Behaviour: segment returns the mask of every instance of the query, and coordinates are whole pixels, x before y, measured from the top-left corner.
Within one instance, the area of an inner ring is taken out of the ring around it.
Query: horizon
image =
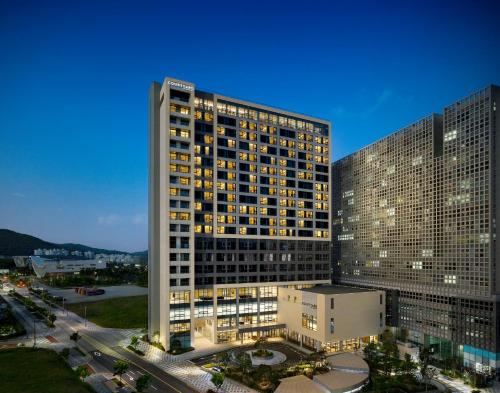
[[[3,4],[0,16],[0,48],[4,56],[0,66],[0,147],[0,227],[40,238],[52,243],[79,243],[90,247],[133,252],[147,250],[148,212],[147,97],[150,84],[169,76],[195,83],[198,88],[328,120],[332,123],[331,160],[338,160],[434,112],[441,113],[445,106],[491,84],[500,85],[499,25],[494,21],[499,5],[492,1],[482,1],[475,4],[455,2],[431,3],[339,4],[319,3],[309,8],[294,2],[287,8],[274,4],[256,2],[253,7],[223,2],[218,5],[198,4],[191,11],[191,28],[186,30],[181,18],[163,17],[182,14],[185,6],[150,3],[139,7],[131,4],[70,4],[56,1],[46,4],[29,2]],[[206,25],[212,39],[207,39]]]

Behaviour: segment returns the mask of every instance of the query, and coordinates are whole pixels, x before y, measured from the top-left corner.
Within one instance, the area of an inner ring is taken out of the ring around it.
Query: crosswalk
[[[215,390],[216,388],[210,380],[212,376],[209,372],[203,370],[191,362],[186,360],[178,360],[173,356],[147,343],[141,341],[137,348],[145,353],[145,359],[154,364],[166,372],[174,376],[196,390],[201,392],[205,392],[209,389]],[[245,386],[235,381],[226,378],[223,385],[219,391],[226,393],[256,393],[256,391]]]
[[[100,341],[123,347],[127,347],[130,343],[131,337],[136,336],[141,337],[144,332],[140,329],[114,329],[101,327],[89,321],[85,321],[77,315],[59,308],[53,310],[57,317],[56,328],[45,331],[37,331],[37,347],[49,347],[58,351],[68,345],[69,333],[76,331],[88,338],[90,334]],[[173,356],[145,342],[139,341],[138,349],[145,353],[144,359],[182,381],[192,388],[201,392],[205,392],[209,389],[216,390],[215,386],[210,381],[212,374],[200,368],[182,356]],[[224,393],[255,393],[257,392],[233,380],[226,378],[219,392]],[[102,383],[105,379],[102,373],[96,373],[89,377],[88,381],[100,393],[103,386]],[[71,357],[70,362],[74,367],[85,360]],[[58,342],[51,342],[46,336],[50,334]],[[27,340],[25,345],[32,344],[32,339],[30,344]]]

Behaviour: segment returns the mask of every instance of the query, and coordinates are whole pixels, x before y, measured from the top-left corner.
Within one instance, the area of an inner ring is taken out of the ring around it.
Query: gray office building
[[[464,365],[482,372],[500,368],[499,285],[500,273],[496,263],[500,257],[496,236],[500,202],[497,176],[499,169],[500,120],[496,112],[500,88],[491,86],[444,108],[443,115],[433,114],[378,141],[334,163],[332,167],[332,233],[334,281],[346,284],[385,289],[387,294],[386,322],[409,340],[432,348],[436,356],[443,358],[459,357]]]
[[[330,256],[331,229],[330,204],[330,123],[323,120],[199,90],[193,83],[167,78],[162,84],[154,82],[150,88],[149,273],[149,336],[168,349],[193,346],[195,334],[215,342],[233,341],[260,335],[276,335],[285,327],[277,323],[277,300],[278,286],[329,283],[331,275]]]

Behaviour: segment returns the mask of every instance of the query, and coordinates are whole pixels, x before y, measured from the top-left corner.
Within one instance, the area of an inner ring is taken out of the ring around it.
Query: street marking
[[[82,333],[82,338],[88,340],[92,344],[90,341],[94,341],[94,346],[98,346],[103,347],[106,351],[101,348],[101,352],[109,352],[116,354],[109,354],[111,356],[122,358],[124,357],[115,350],[110,347],[108,347],[93,337],[92,337],[87,334]],[[175,391],[179,393],[183,393],[182,391],[176,388],[164,380],[153,372],[145,369],[141,366],[134,362],[133,360],[126,358],[128,362],[135,365],[136,367],[141,369],[153,376],[160,382],[166,385]],[[160,371],[167,373],[155,365],[151,364],[151,367],[156,368]],[[130,354],[133,357],[138,355]],[[177,379],[182,383],[184,381]],[[114,359],[114,363],[118,360]],[[175,379],[177,377],[171,376]]]
[[[159,390],[153,385],[151,385],[152,388],[156,390]]]

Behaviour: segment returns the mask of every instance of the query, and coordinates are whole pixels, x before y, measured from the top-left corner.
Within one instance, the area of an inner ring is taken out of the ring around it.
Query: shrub
[[[145,354],[144,352],[140,350],[135,348],[131,345],[127,346],[128,349],[141,356],[144,356]]]
[[[270,351],[265,349],[259,349],[257,350],[252,352],[252,355],[256,357],[267,358],[271,358],[274,356],[273,352]]]
[[[61,357],[65,359],[66,360],[68,359],[70,351],[69,348],[66,347],[62,349],[60,353]]]

